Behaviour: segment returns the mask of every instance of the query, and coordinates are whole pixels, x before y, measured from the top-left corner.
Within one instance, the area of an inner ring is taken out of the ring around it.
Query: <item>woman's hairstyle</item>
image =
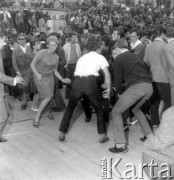
[[[30,47],[32,48],[33,51],[33,47],[37,44],[41,44],[42,43],[38,40],[34,40],[36,41],[31,41],[30,43]]]
[[[59,43],[58,38],[55,36],[49,36],[47,39],[47,44],[48,44],[53,41],[54,42],[58,45]]]

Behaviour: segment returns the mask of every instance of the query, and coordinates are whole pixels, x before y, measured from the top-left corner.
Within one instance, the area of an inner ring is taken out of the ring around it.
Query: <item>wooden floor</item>
[[[114,145],[113,131],[111,122],[108,135],[111,141],[101,145],[98,141],[99,138],[97,133],[96,122],[96,115],[94,114],[91,122],[87,123],[84,121],[85,117],[80,107],[78,107],[73,118],[73,123],[64,143],[58,141],[58,129],[63,113],[54,114],[55,120],[51,121],[47,117],[43,117],[41,120],[39,129],[32,127],[32,121],[36,114],[36,113],[30,111],[30,106],[24,112],[20,108],[20,104],[17,100],[12,103],[15,105],[15,118],[12,124],[8,124],[4,134],[8,141],[9,142],[0,144],[0,180],[101,180],[102,178],[101,159],[108,157],[117,158],[123,158],[118,167],[119,171],[122,172],[125,168],[125,163],[133,163],[136,165],[141,162],[141,157],[143,149],[143,143],[138,140],[142,135],[138,124],[134,125],[129,132],[129,152],[125,154],[113,154],[108,151],[108,148]],[[118,179],[118,177],[113,174],[113,179]]]

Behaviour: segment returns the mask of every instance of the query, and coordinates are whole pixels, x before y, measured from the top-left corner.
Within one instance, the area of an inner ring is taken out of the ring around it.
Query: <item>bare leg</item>
[[[163,112],[164,106],[164,102],[165,101],[161,100],[159,106],[158,113],[159,111],[159,119],[161,120]]]
[[[39,108],[38,107],[40,97],[38,92],[37,94],[34,94],[33,103],[32,107],[35,109]]]
[[[43,99],[39,107],[39,110],[37,115],[35,119],[35,123],[38,123],[40,119],[41,114],[44,109],[49,102],[50,102],[51,98],[50,96],[49,98],[47,98]]]

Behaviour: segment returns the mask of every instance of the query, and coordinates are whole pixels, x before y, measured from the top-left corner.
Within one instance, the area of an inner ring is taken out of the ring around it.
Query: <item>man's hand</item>
[[[72,81],[68,78],[64,78],[66,79],[62,79],[62,82],[66,84],[70,84],[71,82]]]
[[[24,79],[22,77],[16,76],[15,79],[16,80],[16,84],[24,84]]]
[[[40,82],[42,80],[42,76],[43,75],[39,74],[38,73],[37,78]]]
[[[104,98],[110,99],[110,89],[105,89],[102,93]]]
[[[15,74],[17,74],[17,76],[22,77],[21,73],[19,71]]]
[[[68,65],[67,63],[64,67],[66,71],[69,71],[68,66]]]

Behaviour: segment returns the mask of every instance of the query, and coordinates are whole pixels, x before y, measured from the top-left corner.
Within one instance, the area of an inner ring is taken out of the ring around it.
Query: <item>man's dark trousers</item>
[[[97,117],[97,125],[98,133],[100,134],[102,134],[106,133],[106,129],[104,119],[104,114],[102,104],[102,97],[98,89],[97,83],[96,81],[96,77],[91,75],[91,76],[84,77],[86,76],[81,77],[79,76],[75,76],[71,93],[67,107],[61,123],[59,129],[62,132],[66,133],[68,130],[70,122],[73,112],[79,101],[84,95],[87,96],[93,105],[96,111]]]

